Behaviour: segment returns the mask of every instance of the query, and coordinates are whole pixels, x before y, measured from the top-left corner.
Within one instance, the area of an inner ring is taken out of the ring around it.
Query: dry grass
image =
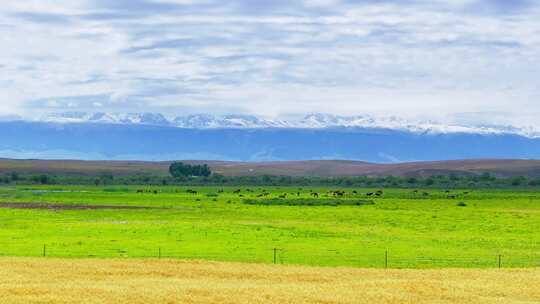
[[[340,268],[316,268],[171,260],[85,260],[18,258],[0,258],[0,303],[205,303],[478,303],[540,303],[540,269],[514,270],[371,270]]]

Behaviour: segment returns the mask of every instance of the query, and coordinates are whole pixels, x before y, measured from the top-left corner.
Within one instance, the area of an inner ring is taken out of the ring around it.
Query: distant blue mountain
[[[105,124],[79,123],[67,124],[19,121],[21,122],[0,122],[0,157],[11,158],[31,158],[103,160],[133,159],[140,160],[206,159],[248,161],[338,159],[388,163],[393,162],[458,159],[503,158],[536,159],[540,158],[540,139],[508,134],[482,134],[460,133],[435,134],[372,128],[331,128],[313,129],[291,128],[193,129],[162,126],[119,124]]]

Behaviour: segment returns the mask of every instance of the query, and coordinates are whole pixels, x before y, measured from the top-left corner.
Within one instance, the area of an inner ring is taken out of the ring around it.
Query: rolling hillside
[[[540,177],[540,160],[507,160],[486,159],[482,160],[462,160],[381,164],[356,161],[328,160],[305,161],[269,162],[237,162],[215,161],[185,161],[189,163],[208,163],[214,172],[228,176],[249,176],[268,175],[291,176],[322,176],[326,177],[341,176],[358,176],[362,175],[371,176],[423,176],[456,174],[460,175],[477,174],[488,172],[501,177],[519,176]],[[25,174],[38,174],[47,173],[52,174],[95,175],[106,173],[112,173],[116,175],[130,175],[142,173],[160,175],[167,175],[170,162],[111,161],[44,160],[22,160],[0,159],[0,174],[7,174],[14,172]]]

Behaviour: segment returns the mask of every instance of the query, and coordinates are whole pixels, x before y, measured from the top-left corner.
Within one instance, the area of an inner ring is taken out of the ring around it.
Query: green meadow
[[[207,259],[211,260],[332,266],[411,268],[469,267],[474,268],[498,267],[500,262],[502,267],[540,267],[540,192],[524,190],[446,190],[383,189],[379,196],[374,194],[380,189],[271,187],[220,187],[48,186],[0,186],[0,256],[41,256],[107,258],[122,257]],[[336,190],[344,191],[343,195],[333,195]]]

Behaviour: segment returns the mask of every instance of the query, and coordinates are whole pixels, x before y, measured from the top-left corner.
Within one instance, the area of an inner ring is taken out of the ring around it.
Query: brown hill
[[[540,177],[540,160],[515,160],[481,159],[479,160],[461,160],[380,164],[357,161],[328,160],[247,163],[243,162],[208,161],[184,161],[191,164],[208,163],[213,171],[228,176],[250,176],[267,175],[300,176],[323,176],[327,177],[346,176],[427,176],[441,174],[456,174],[460,175],[479,174],[486,172],[503,177],[517,176]],[[41,174],[98,175],[105,173],[111,173],[117,175],[130,175],[142,173],[160,175],[167,175],[170,162],[113,161],[44,160],[22,160],[0,159],[0,174],[8,174],[12,172],[23,174]]]

